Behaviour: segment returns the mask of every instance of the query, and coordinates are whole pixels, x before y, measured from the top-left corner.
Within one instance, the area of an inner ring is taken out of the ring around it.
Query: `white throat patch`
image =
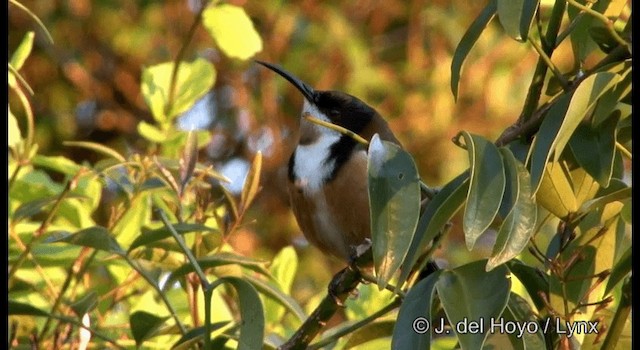
[[[341,136],[338,132],[322,126],[314,125],[319,131],[320,135],[313,143],[304,145],[298,145],[294,155],[294,165],[293,172],[296,177],[296,185],[299,186],[308,193],[315,193],[321,188],[325,181],[331,174],[334,168],[334,161],[328,161],[330,154],[330,147],[339,140]],[[308,113],[314,117],[326,121],[330,120],[314,106],[305,99],[302,114]],[[308,122],[303,119],[301,122]]]

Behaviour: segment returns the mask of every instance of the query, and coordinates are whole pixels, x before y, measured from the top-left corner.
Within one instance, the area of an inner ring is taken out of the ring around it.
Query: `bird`
[[[312,122],[301,117],[298,143],[288,161],[287,184],[291,208],[302,233],[309,242],[325,254],[333,256],[351,265],[358,256],[358,247],[370,245],[371,231],[368,189],[367,160],[367,148],[350,136],[333,129]],[[376,134],[383,140],[402,146],[383,117],[373,108],[358,98],[345,92],[330,90],[317,90],[277,65],[257,60],[256,62],[283,77],[301,93],[304,99],[300,116],[308,116],[343,127],[368,141]]]

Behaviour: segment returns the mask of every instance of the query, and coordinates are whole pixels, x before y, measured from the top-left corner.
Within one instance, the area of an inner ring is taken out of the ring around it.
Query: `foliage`
[[[65,141],[66,157],[50,151],[40,133],[44,121],[36,101],[41,89],[30,86],[34,61],[34,31],[24,34],[10,56],[8,69],[11,98],[9,106],[9,348],[66,348],[274,348],[308,330],[303,322],[316,306],[331,301],[324,288],[318,294],[301,297],[294,282],[307,272],[290,246],[265,259],[241,254],[231,242],[241,235],[260,192],[275,193],[269,184],[273,163],[259,151],[253,153],[244,184],[237,197],[223,185],[229,180],[200,157],[216,135],[206,131],[181,129],[178,121],[213,90],[219,93],[227,65],[239,65],[266,48],[286,66],[303,67],[308,78],[328,69],[327,80],[340,74],[340,68],[324,67],[325,52],[335,51],[358,78],[341,82],[345,91],[377,101],[387,113],[408,116],[391,120],[392,127],[406,125],[400,134],[425,132],[411,107],[425,103],[393,81],[426,90],[416,72],[421,56],[408,43],[403,58],[409,68],[391,78],[364,53],[371,44],[340,14],[349,9],[308,3],[306,9],[326,20],[331,40],[306,43],[300,33],[321,31],[313,17],[301,21],[283,4],[238,6],[208,1],[192,9],[184,36],[162,43],[176,52],[174,59],[151,65],[144,59],[135,88],[146,113],[133,128],[146,142],[125,151],[98,141]],[[434,347],[474,349],[490,346],[498,348],[613,348],[630,342],[631,188],[627,181],[631,159],[631,96],[630,3],[625,1],[579,1],[491,0],[475,14],[453,52],[448,80],[459,105],[469,104],[480,61],[498,44],[497,27],[519,48],[503,60],[517,60],[529,50],[537,59],[518,118],[508,113],[511,125],[502,132],[462,123],[452,142],[463,150],[450,158],[468,162],[436,191],[427,187],[417,174],[425,165],[420,147],[409,145],[404,150],[374,138],[369,146],[371,210],[372,214],[374,277],[364,272],[363,278],[376,284],[359,285],[360,298],[347,300],[341,323],[327,327],[311,348],[415,348]],[[419,273],[432,256],[446,256],[438,248],[456,241],[450,232],[461,229],[465,246],[480,258],[438,271],[422,279]],[[190,53],[189,44],[202,45],[201,33],[224,59]],[[276,39],[263,42],[267,27],[299,46],[286,54]],[[26,13],[52,38],[42,21],[26,6],[12,0],[9,7]],[[139,44],[126,47],[134,51],[149,44],[147,34],[127,26]],[[277,115],[274,102],[253,105],[260,112]],[[92,163],[76,161],[74,151],[94,153]],[[495,329],[496,322],[527,327],[525,331]],[[571,66],[557,64],[569,45]],[[70,80],[79,82],[71,64],[64,66]],[[426,207],[419,211],[421,192],[431,196]],[[103,22],[118,17],[104,8]],[[410,27],[410,38],[420,37],[420,28]],[[115,33],[113,46],[125,50]],[[263,100],[276,101],[265,88]],[[489,92],[497,100],[509,93]],[[570,334],[576,324],[589,327]],[[440,130],[434,115],[431,132]],[[256,220],[261,224],[268,222],[270,214]],[[383,54],[394,57],[394,50],[382,50]],[[147,3],[150,15],[158,7]],[[263,123],[278,124],[278,117]],[[420,17],[407,20],[415,25]]]

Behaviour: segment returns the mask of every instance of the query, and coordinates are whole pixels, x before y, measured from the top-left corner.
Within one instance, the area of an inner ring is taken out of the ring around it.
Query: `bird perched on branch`
[[[367,160],[367,148],[356,141],[353,137],[330,128],[312,122],[306,118],[301,118],[299,141],[288,163],[288,188],[292,210],[300,227],[308,241],[325,253],[339,258],[351,264],[356,254],[356,248],[366,244],[371,235],[368,189]],[[387,123],[377,111],[359,99],[344,92],[316,90],[279,66],[258,60],[257,62],[275,72],[290,82],[304,97],[301,115],[317,119],[340,126],[369,141],[377,133],[381,139],[400,145]]]

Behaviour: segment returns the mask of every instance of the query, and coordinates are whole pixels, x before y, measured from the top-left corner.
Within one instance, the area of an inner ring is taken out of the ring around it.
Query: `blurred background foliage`
[[[450,90],[451,58],[457,43],[485,3],[460,0],[392,0],[322,1],[304,0],[300,1],[228,1],[245,9],[263,40],[263,49],[254,57],[281,65],[318,89],[342,90],[357,96],[376,108],[386,119],[407,150],[414,156],[422,179],[431,186],[442,186],[468,167],[468,153],[455,146],[450,139],[463,129],[493,140],[519,116],[537,60],[536,52],[503,34],[499,21],[492,21],[472,51],[463,70],[457,103]],[[146,1],[126,0],[103,0],[35,1],[25,0],[20,2],[33,11],[42,21],[54,39],[53,45],[27,14],[9,5],[9,53],[14,50],[28,30],[36,31],[34,49],[21,73],[34,91],[31,101],[36,119],[35,141],[43,155],[63,155],[79,163],[100,160],[94,152],[62,146],[65,140],[100,142],[127,155],[148,149],[149,143],[138,134],[138,122],[154,123],[140,90],[142,68],[175,59],[193,21],[197,0]],[[325,257],[305,242],[289,210],[285,185],[287,160],[295,144],[301,97],[287,82],[252,62],[234,59],[222,54],[201,25],[187,50],[186,59],[201,57],[213,62],[217,74],[214,88],[191,110],[181,115],[178,124],[185,129],[197,128],[210,131],[212,136],[200,154],[200,162],[209,163],[232,181],[227,188],[238,194],[253,158],[259,150],[263,155],[261,190],[243,225],[228,240],[238,253],[253,257],[271,259],[280,249],[293,242],[301,261],[290,294],[303,304],[319,292],[343,264]],[[435,255],[453,266],[488,255],[480,241],[473,253],[465,249],[460,222],[454,223],[453,232]],[[571,45],[567,39],[552,57],[561,71],[573,71],[580,63],[574,62]],[[95,222],[108,218],[112,197],[103,192]],[[20,104],[9,101],[18,121],[24,121]],[[596,52],[584,60],[586,65],[603,54]]]

